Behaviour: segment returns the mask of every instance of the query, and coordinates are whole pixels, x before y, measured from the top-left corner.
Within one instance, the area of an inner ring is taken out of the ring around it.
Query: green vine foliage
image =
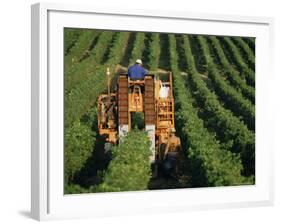
[[[242,79],[238,71],[236,71],[228,60],[223,50],[219,41],[215,36],[210,36],[212,37],[207,37],[210,39],[212,47],[213,47],[215,51],[217,56],[221,63],[223,68],[223,72],[232,85],[239,91],[248,99],[254,104],[255,102],[255,89],[252,87],[247,85],[244,79]],[[247,50],[251,51],[251,50],[245,42],[242,43],[246,45],[247,45]],[[244,41],[240,38],[239,37],[240,41]],[[251,58],[251,61],[256,59]],[[255,57],[253,56],[254,55],[248,57]],[[233,39],[238,39],[238,37]]]
[[[100,33],[101,32],[99,32],[95,30],[86,30],[82,29],[81,31],[81,35],[78,38],[73,47],[72,47],[67,55],[64,60],[65,70],[64,72],[66,73],[70,70],[76,65],[85,57],[90,54],[89,48],[90,48],[93,41],[97,38]]]
[[[113,157],[105,174],[104,175],[103,181],[95,190],[95,192],[108,192],[125,191],[129,191],[146,190],[148,186],[148,183],[151,177],[151,172],[149,156],[151,155],[150,146],[150,141],[148,137],[146,132],[135,130],[128,133],[124,138],[121,143],[113,148]]]
[[[215,136],[210,133],[204,126],[203,122],[197,115],[196,109],[192,107],[191,95],[186,90],[184,83],[185,83],[179,72],[177,64],[178,64],[178,59],[176,51],[176,43],[174,35],[170,34],[169,36],[170,54],[170,63],[174,78],[174,92],[176,100],[176,106],[178,109],[176,116],[179,121],[181,130],[177,130],[182,134],[183,138],[187,140],[188,148],[186,151],[189,161],[189,165],[192,173],[192,187],[205,186],[221,186],[245,184],[250,184],[253,180],[250,178],[246,178],[241,175],[243,168],[239,154],[232,153],[223,149],[220,145],[219,141],[216,140]]]
[[[254,37],[245,37],[241,38],[248,46],[251,50],[254,56],[255,54],[255,42],[256,38]]]
[[[213,128],[220,139],[231,151],[242,154],[241,155],[244,169],[243,172],[246,176],[254,175],[255,171],[255,134],[248,130],[247,126],[229,110],[225,109],[220,103],[217,98],[216,94],[212,93],[208,88],[206,84],[197,73],[191,49],[190,44],[186,38],[185,47],[185,54],[187,62],[189,75],[188,78],[188,83],[194,91],[194,94],[197,101],[201,108],[203,108],[205,112],[209,117],[206,117],[204,122]],[[198,38],[203,38],[199,36]]]
[[[81,34],[81,30],[76,28],[65,28],[64,31],[64,55],[67,55],[72,47],[73,47],[79,36]]]
[[[66,186],[65,184],[64,190],[64,194],[77,194],[86,193],[90,193],[92,192],[88,189],[84,188],[77,184],[67,184]]]
[[[228,50],[232,56],[237,67],[240,71],[240,72],[246,79],[249,85],[253,86],[254,88],[255,84],[255,75],[254,71],[250,69],[243,59],[241,55],[238,47],[234,44],[230,38],[231,37],[225,37],[221,38],[218,38],[223,42],[221,43],[225,44]]]
[[[213,60],[207,41],[206,37],[200,36],[198,37],[200,46],[203,52],[207,62],[208,76],[211,80],[218,97],[223,101],[225,106],[232,111],[235,115],[240,116],[247,125],[249,129],[254,130],[255,128],[255,109],[251,102],[243,97],[243,95],[227,83],[223,78],[221,74]]]
[[[92,153],[95,140],[95,134],[89,126],[84,125],[80,122],[76,120],[71,127],[66,129],[65,138],[65,182],[68,183],[72,181],[75,174],[77,172],[81,169],[86,161]]]
[[[115,66],[119,63],[124,53],[124,43],[128,42],[129,32],[118,32],[113,41],[113,46],[110,50],[108,57],[105,64],[96,68],[97,67],[88,66],[84,64],[85,67],[81,67],[81,74],[88,70],[89,74],[88,75],[89,77],[84,79],[81,83],[75,85],[75,86],[71,91],[66,94],[65,101],[65,115],[66,113],[65,122],[66,126],[69,126],[74,121],[88,111],[95,103],[98,97],[98,95],[106,90],[106,77],[105,73],[108,66],[110,71],[114,71]]]
[[[247,63],[252,70],[255,70],[255,57],[254,53],[245,41],[240,37],[231,38],[231,39],[236,45],[236,46],[241,50],[239,51],[244,53],[244,58],[243,58]]]
[[[89,54],[89,57],[79,63],[75,66],[69,69],[65,69],[65,91],[67,94],[75,88],[76,88],[81,84],[86,81],[88,81],[101,66],[101,62],[111,41],[113,36],[113,32],[106,31],[102,33],[101,33],[96,44]],[[69,66],[66,63],[65,66]]]
[[[65,34],[66,57],[68,65],[65,74],[65,189],[65,193],[71,194],[78,193],[111,192],[147,190],[151,180],[150,147],[150,142],[145,131],[133,130],[124,137],[118,146],[113,146],[112,157],[106,170],[97,170],[99,183],[81,186],[76,183],[76,177],[86,164],[87,160],[96,152],[94,146],[98,145],[99,137],[93,130],[97,120],[96,105],[98,96],[106,90],[106,68],[109,67],[115,77],[116,65],[125,61],[131,64],[138,58],[144,58],[150,70],[157,70],[159,66],[161,49],[166,54],[165,59],[173,74],[173,90],[175,98],[175,114],[177,133],[181,138],[187,163],[186,168],[191,175],[189,186],[196,187],[237,185],[254,183],[255,166],[255,135],[245,123],[254,121],[254,79],[253,72],[245,63],[245,59],[241,55],[242,48],[248,54],[253,64],[254,51],[251,55],[252,41],[227,39],[208,37],[203,48],[201,56],[204,60],[204,77],[197,72],[198,58],[192,55],[201,45],[190,46],[189,39],[195,41],[197,37],[190,39],[188,35],[177,35],[177,40],[174,34],[136,33],[131,51],[127,48],[131,32],[120,32],[102,31],[98,33],[88,31],[82,35],[77,31],[70,29]],[[141,117],[135,119],[136,126],[140,127],[143,123]],[[226,55],[225,48],[234,60],[228,62],[230,56]],[[212,52],[216,52],[217,60],[213,60]],[[226,74],[222,74],[219,68],[225,68]],[[168,38],[164,45],[163,37]],[[239,75],[243,74],[247,82]],[[230,49],[232,43],[236,48]],[[207,49],[214,49],[211,53]],[[83,56],[87,50],[87,57]],[[187,69],[184,73],[180,69]],[[94,40],[95,46],[91,45]]]
[[[154,71],[157,70],[159,64],[160,50],[160,43],[159,34],[152,34],[151,37],[151,39],[149,47],[149,69]]]
[[[129,32],[120,32],[116,34],[114,41],[114,45],[110,50],[106,63],[98,69],[93,69],[91,72],[91,77],[82,81],[81,83],[75,85],[75,87],[65,96],[65,179],[66,183],[71,182],[76,172],[78,172],[83,166],[92,153],[96,134],[92,130],[91,123],[85,124],[81,122],[82,116],[89,112],[94,105],[98,97],[106,88],[106,79],[105,74],[107,66],[113,69],[116,64],[120,61],[124,52],[123,44],[128,40]],[[92,122],[96,119],[95,117]]]
[[[136,35],[136,39],[134,45],[131,55],[129,65],[134,64],[136,59],[141,58],[142,58],[142,54],[145,46],[144,43],[145,37],[145,33],[139,32]]]

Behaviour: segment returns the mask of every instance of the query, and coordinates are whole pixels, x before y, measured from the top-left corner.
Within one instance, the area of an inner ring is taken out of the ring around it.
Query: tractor
[[[174,101],[172,83],[172,73],[170,72],[158,74],[147,74],[143,80],[131,80],[126,73],[119,74],[115,90],[111,92],[110,87],[110,73],[108,68],[107,70],[108,91],[107,94],[101,94],[98,99],[98,124],[99,134],[105,137],[105,147],[107,151],[114,145],[118,144],[127,133],[132,130],[132,114],[138,112],[144,113],[144,130],[146,131],[151,142],[151,155],[150,159],[151,163],[157,169],[154,169],[154,176],[157,175],[158,165],[165,162],[165,154],[169,149],[167,151],[167,145],[170,145],[171,133],[175,131],[174,110]],[[180,141],[176,141],[179,142],[172,148],[180,148]],[[171,167],[169,163],[164,167]]]

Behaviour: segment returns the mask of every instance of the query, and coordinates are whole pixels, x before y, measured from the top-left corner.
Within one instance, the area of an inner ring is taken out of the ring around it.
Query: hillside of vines
[[[232,37],[183,34],[150,33],[138,32],[122,32],[82,29],[65,28],[64,33],[64,162],[65,194],[124,191],[201,187],[247,185],[255,183],[255,39],[250,37]],[[120,72],[126,72],[129,66],[133,64],[137,58],[142,58],[143,66],[151,73],[172,71],[173,75],[173,92],[175,100],[175,114],[176,134],[180,137],[182,145],[183,160],[179,168],[179,176],[177,180],[166,179],[162,180],[152,178],[151,169],[149,161],[150,151],[150,143],[146,133],[140,130],[135,130],[129,133],[119,145],[113,147],[112,154],[108,153],[104,139],[99,135],[97,125],[97,104],[98,96],[107,91],[105,71],[108,66],[111,72],[112,89],[116,88],[114,82]]]

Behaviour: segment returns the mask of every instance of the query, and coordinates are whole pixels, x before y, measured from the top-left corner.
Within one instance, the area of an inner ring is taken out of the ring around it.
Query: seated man
[[[181,143],[180,138],[175,136],[175,132],[176,132],[175,128],[172,128],[166,147],[164,155],[164,161],[163,165],[164,171],[166,174],[167,175],[171,175],[172,173],[172,171],[175,171],[177,174],[177,169],[178,161],[180,156],[181,150]]]
[[[139,80],[144,79],[144,76],[148,73],[147,70],[146,70],[142,67],[142,63],[141,59],[137,59],[135,64],[129,67],[128,72],[128,77],[129,75],[130,79],[135,80]]]

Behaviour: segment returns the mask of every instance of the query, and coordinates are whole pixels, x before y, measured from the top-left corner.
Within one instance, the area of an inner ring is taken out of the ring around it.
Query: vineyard
[[[255,184],[255,39],[247,37],[232,37],[134,32],[120,32],[66,28],[64,32],[64,99],[65,110],[64,119],[65,163],[65,194],[95,192],[129,191],[136,190],[218,186],[229,186],[251,184]],[[105,143],[98,133],[97,120],[97,101],[100,94],[107,91],[105,69],[109,67],[111,74],[112,89],[114,89],[118,73],[127,71],[128,66],[133,64],[137,58],[142,58],[143,66],[151,73],[171,71],[173,75],[173,92],[175,99],[175,119],[176,131],[182,142],[183,160],[179,168],[179,178],[175,180],[166,179],[162,180],[152,178],[149,160],[150,152],[150,143],[148,137],[143,131],[137,130],[130,132],[119,145],[114,146],[110,155],[105,149]]]

